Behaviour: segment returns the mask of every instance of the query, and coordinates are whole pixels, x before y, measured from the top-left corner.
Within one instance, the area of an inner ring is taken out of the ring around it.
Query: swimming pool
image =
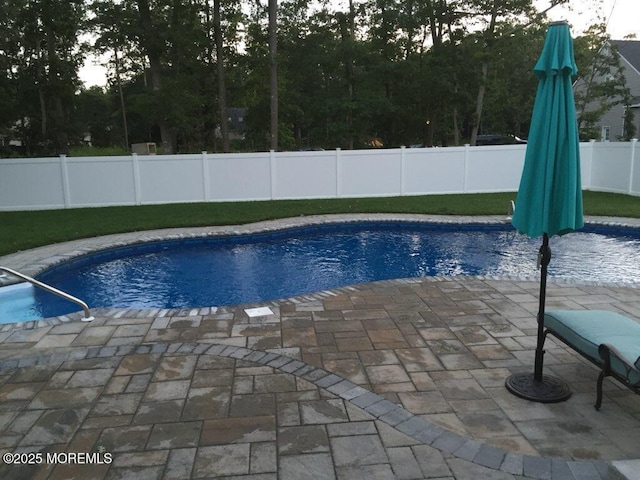
[[[77,258],[44,271],[36,278],[85,300],[92,307],[145,308],[177,308],[230,305],[271,300],[376,280],[443,275],[487,275],[537,278],[536,255],[541,241],[517,234],[510,225],[471,225],[385,221],[381,222],[355,222],[302,227],[267,233],[161,241],[116,248]],[[550,277],[581,281],[638,283],[640,279],[640,229],[591,226],[582,231],[552,239],[553,258],[549,270]],[[76,306],[38,290],[29,289],[23,296],[21,309],[31,318],[56,316],[78,310]],[[9,313],[0,311],[0,318],[11,318],[13,322],[20,313],[15,310]]]

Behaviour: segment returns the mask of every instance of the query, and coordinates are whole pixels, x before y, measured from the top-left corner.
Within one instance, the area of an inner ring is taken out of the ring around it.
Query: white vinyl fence
[[[525,153],[526,145],[366,150],[347,151],[277,152],[222,154],[159,155],[105,157],[65,157],[21,159],[0,159],[0,211],[172,203],[318,198],[364,197],[514,191],[518,189]],[[640,195],[640,149],[635,139],[631,142],[600,143],[592,142],[580,144],[583,189]]]

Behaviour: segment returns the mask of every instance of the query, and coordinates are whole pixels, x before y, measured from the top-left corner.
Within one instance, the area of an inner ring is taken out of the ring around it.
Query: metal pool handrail
[[[0,266],[0,270],[24,280],[32,284],[49,292],[59,296],[77,304],[84,310],[84,318],[81,320],[86,322],[94,320],[94,318],[90,313],[88,305],[83,301],[69,294],[21,273],[6,267]]]

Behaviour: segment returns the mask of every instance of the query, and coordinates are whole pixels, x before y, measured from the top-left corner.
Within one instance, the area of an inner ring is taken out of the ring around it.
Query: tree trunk
[[[39,63],[37,70],[37,75],[38,91],[41,115],[41,134],[44,140],[47,134],[47,112],[45,95],[43,90],[44,74],[41,70],[42,59],[41,55],[40,42],[36,42],[36,55],[38,59]]]
[[[442,26],[440,20],[440,16],[442,12],[436,10],[432,0],[427,0],[426,4],[427,4],[429,24],[429,29],[431,33],[432,41],[434,48],[438,48],[442,45],[443,31]],[[442,8],[439,4],[437,8]]]
[[[142,38],[143,46],[149,60],[152,87],[154,91],[159,92],[162,87],[162,78],[159,46],[159,42],[156,36],[151,21],[151,17],[148,0],[137,0],[137,2],[140,18],[140,26],[143,33]],[[160,130],[163,149],[163,154],[171,154],[175,152],[174,143],[174,136],[172,130],[164,118],[157,119]]]
[[[62,101],[59,95],[55,94],[52,98],[53,105],[52,116],[57,125],[56,132],[56,138],[57,154],[69,154],[69,144],[68,135],[66,130],[67,126],[67,120],[66,122]]]
[[[124,145],[126,150],[129,151],[129,141],[127,119],[122,86],[120,74],[120,63],[118,55],[118,50],[117,46],[114,50],[115,69],[116,77],[116,81],[118,89],[120,102],[122,113],[123,126],[124,136]]]
[[[485,46],[481,70],[481,83],[477,93],[475,118],[470,141],[471,146],[475,146],[480,125],[484,99],[486,91],[486,84],[488,73],[488,57],[494,38],[496,23],[498,12],[498,5],[501,0],[493,0],[493,2],[489,27],[485,35]]]
[[[478,92],[476,102],[476,107],[474,123],[471,134],[470,145],[475,146],[480,125],[484,99],[486,91],[486,82],[488,71],[488,65],[486,61],[483,61],[481,69],[482,74],[481,79],[481,83]]]
[[[38,85],[38,90],[40,106],[41,114],[41,132],[43,139],[46,138],[47,132],[47,115],[46,102],[44,93],[42,85]]]
[[[355,12],[352,0],[349,0],[349,12],[348,16],[341,16],[340,21],[341,40],[343,45],[343,49],[344,53],[343,60],[347,85],[348,104],[346,116],[346,121],[348,133],[348,149],[353,151],[354,147],[353,122],[353,110],[354,82],[352,52],[353,38],[354,34]]]
[[[60,83],[58,66],[58,60],[56,50],[56,38],[50,23],[46,23],[44,28],[47,48],[47,62],[49,67],[48,74],[48,81],[50,105],[50,113],[53,124],[54,146],[57,154],[67,154],[69,149],[67,130],[67,123],[63,107],[58,88]]]
[[[454,145],[459,147],[460,143],[460,139],[458,121],[458,110],[457,106],[453,106],[453,115],[454,137]]]
[[[268,8],[269,10],[269,48],[270,70],[270,109],[271,113],[270,120],[270,149],[277,151],[278,147],[278,84],[277,61],[277,0],[269,0]]]
[[[223,46],[223,35],[221,26],[220,7],[220,0],[214,0],[214,15],[213,19],[216,51],[216,65],[218,81],[218,97],[220,124],[223,147],[223,152],[230,152],[228,117],[226,99],[226,95],[225,72],[223,60],[224,55]]]

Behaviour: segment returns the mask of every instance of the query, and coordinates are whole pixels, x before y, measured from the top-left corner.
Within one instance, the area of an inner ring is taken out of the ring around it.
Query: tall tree
[[[340,29],[341,49],[343,57],[342,61],[344,66],[344,77],[347,91],[345,119],[348,133],[348,149],[352,150],[354,146],[353,117],[353,109],[355,81],[354,72],[354,61],[353,57],[355,52],[355,10],[353,0],[349,0],[349,10],[347,14],[339,12],[336,16]]]
[[[122,89],[127,99],[127,120],[138,125],[130,125],[132,141],[158,141],[162,143],[164,153],[173,153],[180,149],[206,149],[207,130],[213,132],[213,121],[209,119],[217,96],[209,87],[213,82],[212,42],[209,35],[210,23],[204,20],[210,9],[207,1],[149,0],[126,0],[116,3],[103,0],[95,0],[93,7],[100,38],[115,40],[110,44],[103,40],[106,49],[117,53],[121,72],[127,71],[124,85],[120,74]],[[109,12],[116,10],[122,12],[121,21],[110,22]],[[149,127],[142,129],[137,127],[146,122]]]
[[[220,126],[224,152],[229,152],[230,150],[228,119],[226,95],[226,86],[224,60],[224,37],[222,29],[221,21],[220,0],[214,0],[214,5],[213,20],[215,43],[216,57],[216,66],[218,81],[218,99]]]
[[[480,56],[480,71],[479,84],[476,97],[474,119],[470,143],[475,146],[478,132],[480,128],[487,85],[487,81],[490,64],[494,50],[494,45],[500,34],[505,33],[498,28],[500,20],[515,19],[520,16],[532,14],[531,0],[473,0],[470,5],[472,16],[483,21],[487,25],[480,34],[479,39],[482,50]]]
[[[277,26],[277,0],[268,0],[269,32],[269,54],[270,76],[270,147],[273,151],[278,149],[278,82],[278,71],[277,48],[278,41]]]
[[[20,118],[20,107],[18,99],[18,93],[20,86],[17,74],[18,63],[21,61],[19,32],[16,27],[16,23],[21,7],[16,1],[8,1],[0,4],[0,29],[3,33],[0,37],[0,139],[11,139],[16,121]]]
[[[165,49],[164,40],[161,36],[161,27],[153,22],[148,0],[136,0],[139,16],[140,41],[148,59],[150,68],[151,81],[154,92],[160,93],[163,79],[161,58]],[[163,153],[168,154],[174,153],[175,149],[174,138],[174,131],[169,124],[165,116],[161,113],[157,119],[162,141]],[[159,101],[160,97],[158,94],[157,98]]]
[[[466,105],[470,104],[466,89],[461,84],[463,78],[469,78],[468,68],[470,63],[462,51],[465,46],[462,42],[464,26],[459,22],[463,15],[462,6],[457,0],[427,0],[422,8],[417,11],[418,16],[428,28],[423,31],[419,54],[419,65],[420,77],[430,85],[430,93],[418,89],[421,108],[422,144],[431,146],[437,143],[445,145],[449,144],[449,137],[452,136],[454,145],[460,145],[460,136],[459,115]],[[426,35],[430,35],[431,47],[425,54]],[[440,136],[440,140],[436,142],[435,138]]]
[[[122,4],[109,1],[98,0],[89,5],[93,13],[93,17],[90,22],[92,32],[97,36],[92,49],[99,55],[112,52],[110,65],[114,70],[114,80],[117,91],[120,108],[120,115],[122,123],[122,139],[125,149],[129,150],[130,145],[129,136],[129,130],[127,118],[127,109],[124,92],[124,64],[133,55],[132,48],[132,38],[134,33],[126,27],[133,24],[135,19],[133,12]]]
[[[448,145],[476,136],[480,128],[520,133],[526,131],[530,104],[527,99],[535,79],[531,74],[531,58],[539,53],[540,28],[524,26],[533,20],[532,0],[350,0],[340,13],[331,3],[306,0],[212,0],[93,0],[91,4],[97,38],[96,48],[111,54],[109,88],[104,97],[93,91],[75,99],[78,84],[72,57],[63,50],[79,53],[76,31],[61,20],[53,22],[35,20],[46,5],[57,5],[59,0],[9,0],[0,5],[0,23],[6,33],[0,40],[0,67],[7,77],[0,79],[0,127],[6,130],[22,119],[22,131],[31,144],[58,151],[57,145],[77,142],[79,126],[65,120],[77,100],[87,112],[93,104],[114,109],[99,124],[111,123],[122,139],[163,142],[164,152],[198,151],[215,142],[214,131],[219,125],[223,151],[232,148],[226,126],[228,106],[247,108],[245,149],[286,149],[307,146],[358,148],[379,137],[388,146],[413,144]],[[60,36],[69,38],[68,47],[52,50],[47,38]],[[52,77],[50,63],[62,73]],[[83,5],[80,0],[66,4]]]
[[[510,33],[502,36],[500,41],[496,42],[494,48],[492,66],[487,78],[487,88],[488,94],[485,99],[483,111],[482,124],[486,133],[497,133],[517,135],[522,138],[527,138],[530,118],[538,82],[533,70],[542,49],[547,26],[535,23],[524,29],[514,25],[504,25],[503,29]]]
[[[3,3],[2,8],[9,17],[2,15],[9,28],[3,31],[3,37],[13,44],[4,52],[10,52],[11,57],[5,57],[7,72],[16,96],[15,122],[19,122],[20,135],[29,152],[45,154],[67,153],[71,142],[79,133],[74,131],[71,116],[75,100],[75,93],[80,85],[77,72],[82,61],[82,50],[77,39],[85,23],[85,4],[79,0],[68,1],[50,0],[12,0]]]

